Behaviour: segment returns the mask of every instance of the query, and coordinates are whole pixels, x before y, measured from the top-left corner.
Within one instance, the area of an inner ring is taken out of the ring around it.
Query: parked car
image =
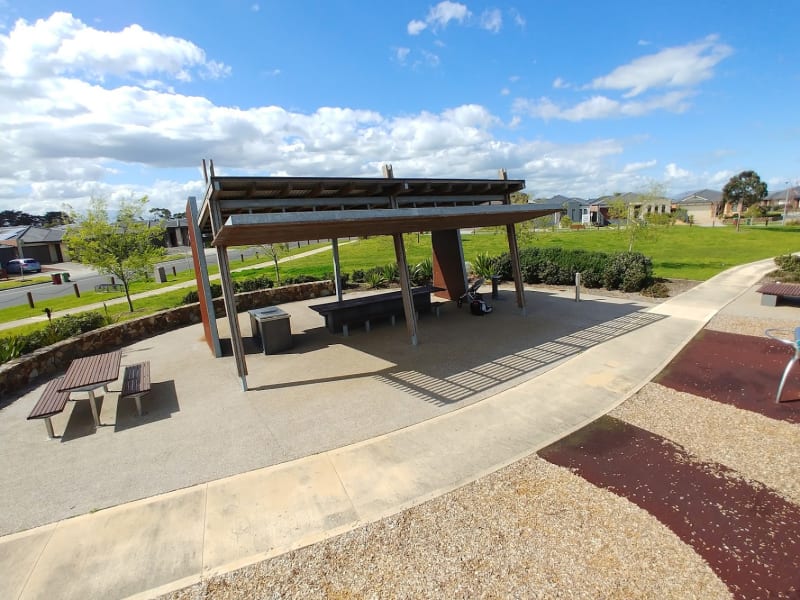
[[[38,273],[42,270],[41,265],[38,260],[30,258],[24,258],[20,259],[13,259],[9,261],[6,266],[6,271],[11,274],[14,273],[18,274],[25,273]]]

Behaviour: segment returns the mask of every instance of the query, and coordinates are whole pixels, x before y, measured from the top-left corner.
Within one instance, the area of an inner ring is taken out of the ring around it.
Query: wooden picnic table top
[[[121,350],[94,355],[73,360],[58,387],[58,391],[85,391],[105,385],[118,379],[119,375],[121,359]]]
[[[794,297],[800,297],[800,284],[780,283],[768,283],[760,287],[757,292],[764,294],[785,296]]]
[[[381,293],[363,296],[309,306],[313,310],[321,314],[343,308],[353,307],[374,304],[390,300],[398,299],[402,297],[402,290],[398,289]],[[426,293],[432,293],[444,289],[432,286],[419,286],[412,288],[412,295],[422,295]]]

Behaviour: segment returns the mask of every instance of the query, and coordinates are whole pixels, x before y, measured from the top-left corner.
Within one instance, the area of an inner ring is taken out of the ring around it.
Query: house
[[[687,194],[675,203],[676,209],[681,209],[685,210],[692,223],[697,225],[706,226],[713,226],[716,221],[718,209],[723,200],[723,196],[722,192],[709,189],[704,189]]]
[[[63,242],[64,228],[60,226],[49,228],[27,225],[14,227],[0,227],[0,264],[4,265],[13,258],[34,258],[42,264],[50,264],[62,262],[69,259],[67,250]]]
[[[591,203],[591,206],[598,215],[597,219],[604,218],[607,224],[613,220],[609,217],[609,210],[613,203],[621,201],[628,207],[628,219],[639,219],[658,214],[665,215],[671,214],[672,210],[672,201],[668,198],[637,193],[629,192],[601,197]]]

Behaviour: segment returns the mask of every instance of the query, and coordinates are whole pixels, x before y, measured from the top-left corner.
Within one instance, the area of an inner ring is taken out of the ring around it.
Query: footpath
[[[96,310],[101,310],[106,306],[127,303],[127,298],[123,296],[104,301],[80,306],[60,311],[51,312],[51,318],[56,318],[75,313]],[[191,280],[131,295],[132,300],[155,296],[172,291],[196,287],[196,280]],[[0,330],[8,329],[39,321],[44,321],[47,317],[44,315],[0,323]],[[277,263],[281,264],[319,253],[330,252],[330,247],[325,246],[279,259]],[[230,271],[235,272],[252,269],[271,267],[275,264],[271,261],[234,269]],[[209,276],[212,281],[219,280],[220,276],[218,274]],[[353,242],[339,242],[341,246]]]

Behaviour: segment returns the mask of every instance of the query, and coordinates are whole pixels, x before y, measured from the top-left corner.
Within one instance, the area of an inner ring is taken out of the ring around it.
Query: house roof
[[[688,194],[677,201],[679,203],[697,203],[704,202],[716,203],[721,201],[723,196],[722,192],[709,189],[703,189]]]
[[[23,244],[50,243],[57,243],[62,241],[64,230],[60,228],[45,228],[33,226],[0,227],[0,244],[15,246],[17,245],[18,240],[22,239]]]

